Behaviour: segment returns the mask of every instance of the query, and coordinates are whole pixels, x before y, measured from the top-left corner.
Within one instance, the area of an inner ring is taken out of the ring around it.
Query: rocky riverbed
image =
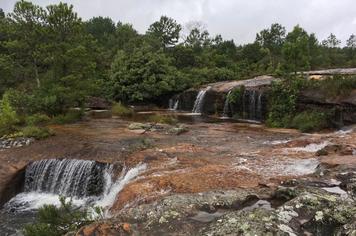
[[[102,119],[91,119],[76,124],[52,127],[56,132],[56,136],[19,148],[3,150],[0,154],[0,190],[2,204],[21,191],[23,171],[27,164],[35,160],[54,158],[81,159],[112,163],[130,169],[144,162],[147,168],[125,185],[110,208],[110,218],[84,228],[76,235],[276,235],[341,235],[355,232],[356,138],[354,127],[349,127],[340,131],[327,131],[316,134],[303,134],[294,130],[278,129],[269,129],[259,124],[245,124],[200,117],[187,114],[162,111],[154,111],[163,115],[173,115],[180,119],[180,125],[170,125],[151,124],[145,120],[146,112],[130,121],[118,118]]]

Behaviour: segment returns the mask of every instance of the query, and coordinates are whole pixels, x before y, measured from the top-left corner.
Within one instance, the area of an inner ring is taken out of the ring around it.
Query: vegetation
[[[241,101],[242,101],[245,89],[245,87],[243,86],[236,88],[232,90],[229,94],[227,98],[229,103],[232,104],[238,104],[240,100]]]
[[[294,117],[291,123],[291,127],[296,128],[303,132],[309,132],[318,131],[325,128],[329,127],[329,119],[328,115],[323,112],[319,111],[304,111]]]
[[[269,94],[270,100],[269,108],[269,112],[267,120],[267,124],[272,127],[290,127],[290,123],[292,119],[296,112],[296,108],[297,98],[300,90],[304,81],[303,79],[297,77],[283,81],[273,82],[271,90]]]
[[[34,224],[30,224],[26,225],[23,231],[25,236],[60,236],[64,235],[69,232],[75,231],[83,226],[88,224],[94,221],[93,217],[91,217],[91,213],[87,210],[78,209],[73,205],[71,201],[67,201],[63,196],[60,199],[61,206],[57,207],[53,205],[46,205],[39,209],[37,216],[37,222]],[[95,207],[95,211],[98,216],[101,216],[101,209]]]
[[[148,121],[154,123],[158,123],[165,124],[174,125],[178,123],[178,120],[171,116],[156,114],[154,115],[152,115],[148,117]]]
[[[132,25],[114,21],[107,17],[94,17],[86,21],[82,20],[69,4],[61,3],[42,7],[25,0],[21,0],[16,3],[12,12],[8,14],[0,14],[0,97],[4,96],[0,117],[0,134],[15,132],[19,118],[41,114],[54,119],[53,123],[65,123],[74,121],[81,117],[70,112],[73,107],[82,108],[88,96],[99,96],[125,104],[130,103],[155,102],[191,87],[210,82],[250,78],[256,75],[267,74],[284,76],[304,70],[350,66],[356,68],[356,37],[352,34],[344,47],[340,47],[340,40],[333,34],[320,42],[315,35],[307,32],[298,24],[290,33],[281,24],[272,24],[270,28],[258,32],[254,42],[244,45],[236,45],[233,40],[225,40],[219,35],[211,35],[201,24],[189,22],[185,27],[167,16],[163,16],[149,26],[146,33],[138,33]],[[269,120],[273,126],[285,125],[281,115],[290,115],[293,111],[295,90],[282,91],[280,97],[274,100]],[[355,86],[351,80],[339,81],[331,80],[325,90],[332,92],[337,88],[341,91],[348,91]],[[125,111],[122,107],[115,105],[113,113],[129,115],[130,111]],[[285,107],[278,105],[283,99],[287,99]],[[188,34],[182,35],[182,28],[187,28]]]
[[[112,114],[118,116],[124,117],[128,117],[133,116],[134,112],[133,109],[127,107],[120,102],[116,103],[114,103],[112,107]]]

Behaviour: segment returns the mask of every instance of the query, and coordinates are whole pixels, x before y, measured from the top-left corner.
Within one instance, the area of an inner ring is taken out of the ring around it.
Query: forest
[[[81,19],[70,4],[62,3],[42,7],[27,1],[20,1],[15,4],[13,11],[6,15],[0,8],[0,94],[3,98],[1,102],[0,134],[7,134],[13,132],[17,123],[25,122],[29,124],[38,123],[43,120],[56,118],[60,121],[72,118],[66,115],[71,108],[84,106],[88,97],[98,97],[127,104],[148,103],[159,103],[165,98],[189,88],[212,82],[245,79],[264,74],[287,77],[296,72],[327,68],[348,67],[356,67],[356,36],[352,34],[345,45],[332,33],[327,39],[319,40],[315,34],[306,32],[301,26],[297,25],[289,32],[281,25],[276,23],[258,33],[254,42],[243,45],[236,45],[233,40],[224,40],[221,35],[210,35],[203,23],[191,22],[184,26],[167,16],[163,16],[157,21],[152,23],[144,34],[140,33],[130,23],[116,22],[107,17],[94,17],[86,21]],[[29,122],[23,117],[29,117]]]

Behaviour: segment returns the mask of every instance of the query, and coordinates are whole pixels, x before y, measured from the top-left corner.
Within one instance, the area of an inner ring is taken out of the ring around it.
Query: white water
[[[299,152],[316,152],[324,148],[331,143],[327,141],[320,143],[312,143],[304,147],[288,148],[286,149],[289,150]]]
[[[127,171],[124,169],[120,177],[115,181],[113,180],[112,173],[112,166],[105,169],[104,174],[105,183],[104,190],[103,194],[99,197],[71,197],[73,205],[80,207],[81,206],[98,206],[103,207],[107,215],[111,206],[112,206],[121,190],[129,183],[132,181],[147,168],[147,164],[140,164],[135,167]],[[35,210],[47,204],[58,206],[60,205],[59,197],[62,195],[54,193],[49,193],[38,191],[32,191],[30,192],[24,192],[17,195],[13,198],[5,205],[5,209],[20,212]]]
[[[228,118],[229,116],[229,97],[232,91],[230,90],[227,95],[225,99],[223,111],[223,113],[222,117],[224,118]]]
[[[147,168],[147,164],[140,164],[135,167],[129,170],[116,181],[112,184],[108,184],[106,189],[102,198],[95,203],[95,205],[105,208],[112,206],[115,201],[117,197],[117,196],[126,185],[134,179]]]
[[[202,112],[203,107],[204,103],[204,99],[207,92],[207,91],[211,89],[211,87],[210,86],[203,90],[200,90],[196,98],[192,112],[192,113],[196,113],[201,114]]]
[[[174,111],[178,110],[179,103],[179,99],[173,100],[174,99],[170,99],[169,102],[169,110],[173,110]]]

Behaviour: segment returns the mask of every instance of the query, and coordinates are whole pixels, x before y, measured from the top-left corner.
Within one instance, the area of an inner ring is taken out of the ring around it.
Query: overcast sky
[[[315,32],[319,39],[325,39],[332,31],[344,43],[351,34],[356,34],[356,0],[65,0],[63,1],[74,5],[75,9],[83,19],[88,19],[94,16],[110,16],[115,22],[119,21],[132,23],[137,30],[143,33],[151,23],[157,20],[162,15],[166,15],[176,19],[179,23],[184,24],[190,21],[200,21],[204,23],[211,34],[220,34],[226,39],[233,39],[237,43],[245,43],[252,42],[255,38],[256,33],[276,22],[280,23],[290,30],[294,25],[299,24],[309,32]],[[2,8],[7,12],[11,11],[16,0],[0,0],[0,8]],[[61,1],[57,0],[34,0],[31,2],[44,6]]]

